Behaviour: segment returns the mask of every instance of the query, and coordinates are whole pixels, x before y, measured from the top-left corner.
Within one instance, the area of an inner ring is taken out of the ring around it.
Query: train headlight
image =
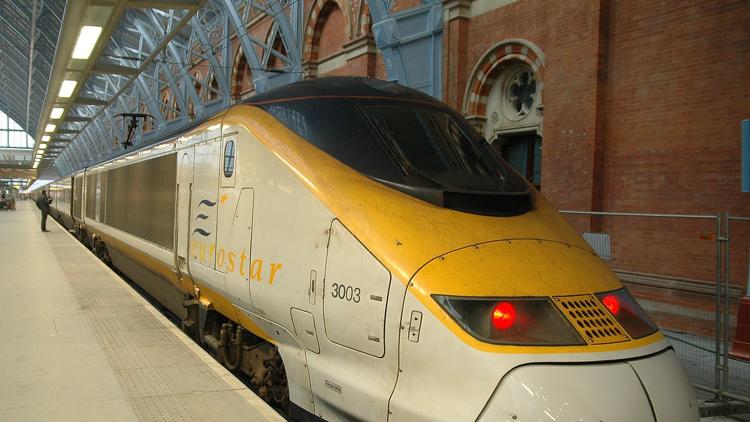
[[[654,333],[657,329],[656,325],[652,322],[645,312],[632,297],[625,288],[619,290],[602,293],[596,295],[601,302],[632,338],[640,338]]]
[[[548,298],[476,298],[434,295],[432,296],[452,318],[467,332],[481,341],[498,344],[521,345],[580,345],[585,343],[569,323],[558,311]]]

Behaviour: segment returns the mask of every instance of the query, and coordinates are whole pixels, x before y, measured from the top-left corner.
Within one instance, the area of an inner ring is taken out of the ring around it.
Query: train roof
[[[427,94],[394,82],[361,77],[351,77],[341,76],[339,77],[324,77],[301,81],[281,86],[255,96],[245,101],[246,104],[257,105],[274,102],[282,102],[286,100],[324,98],[382,98],[406,101],[428,102],[438,106],[444,105]]]

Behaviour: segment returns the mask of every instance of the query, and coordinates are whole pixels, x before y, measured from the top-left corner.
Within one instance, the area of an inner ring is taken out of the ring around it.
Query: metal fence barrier
[[[741,299],[749,295],[750,277],[750,218],[731,216],[727,213],[712,215],[694,215],[569,211],[562,211],[568,220],[583,236],[628,288],[633,295],[654,320],[672,344],[696,390],[703,392],[702,398],[734,399],[750,403],[750,361],[732,352],[737,328],[737,317]]]

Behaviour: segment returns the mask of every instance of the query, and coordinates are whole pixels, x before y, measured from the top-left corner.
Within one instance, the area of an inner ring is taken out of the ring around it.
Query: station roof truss
[[[35,137],[45,98],[65,6],[65,0],[1,0],[0,5],[0,78],[0,109],[6,114],[31,136]]]
[[[123,113],[148,114],[149,119],[141,119],[130,140],[134,148],[144,147],[206,118],[240,100],[231,77],[240,53],[247,63],[253,91],[259,93],[303,78],[304,2],[313,0],[82,0],[67,2],[61,25],[62,29],[51,69],[50,82],[34,133],[37,139],[34,155],[41,171],[54,165],[59,175],[69,175],[81,169],[123,154],[130,120],[122,117]],[[420,6],[394,14],[392,0],[368,0],[376,43],[386,59],[388,78],[439,97],[442,14],[441,0],[425,0]],[[76,55],[80,41],[91,28],[100,28],[97,37],[88,35],[90,54],[86,58]],[[410,58],[417,50],[425,52],[418,60],[406,60],[399,47],[408,43]],[[251,29],[263,26],[263,34]],[[415,50],[416,41],[424,44]],[[425,24],[414,25],[415,20]]]
[[[111,0],[68,2],[63,19],[60,40],[53,64],[52,79],[37,130],[46,145],[40,162],[43,168],[54,162],[59,174],[69,174],[87,166],[122,154],[129,119],[118,117],[124,113],[142,113],[151,116],[136,129],[131,141],[135,147],[146,145],[205,118],[231,104],[231,73],[235,56],[232,39],[236,39],[252,73],[252,82],[256,93],[302,77],[300,44],[303,0]],[[100,27],[101,31],[87,59],[73,58],[78,38],[84,27]],[[260,19],[272,20],[268,36],[260,38],[250,35],[247,26]],[[75,85],[66,97],[60,89],[75,80]],[[57,119],[51,114],[55,108],[63,110]],[[273,69],[268,68],[272,59],[277,63]]]

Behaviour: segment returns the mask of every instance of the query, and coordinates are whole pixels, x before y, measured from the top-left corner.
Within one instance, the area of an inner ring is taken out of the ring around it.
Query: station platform
[[[197,421],[210,420],[233,421],[280,421],[284,419],[183,333],[51,218],[47,222],[48,233],[40,232],[39,213],[31,201],[19,201],[16,211],[0,211],[0,285],[3,293],[0,320],[0,420],[5,421]]]

